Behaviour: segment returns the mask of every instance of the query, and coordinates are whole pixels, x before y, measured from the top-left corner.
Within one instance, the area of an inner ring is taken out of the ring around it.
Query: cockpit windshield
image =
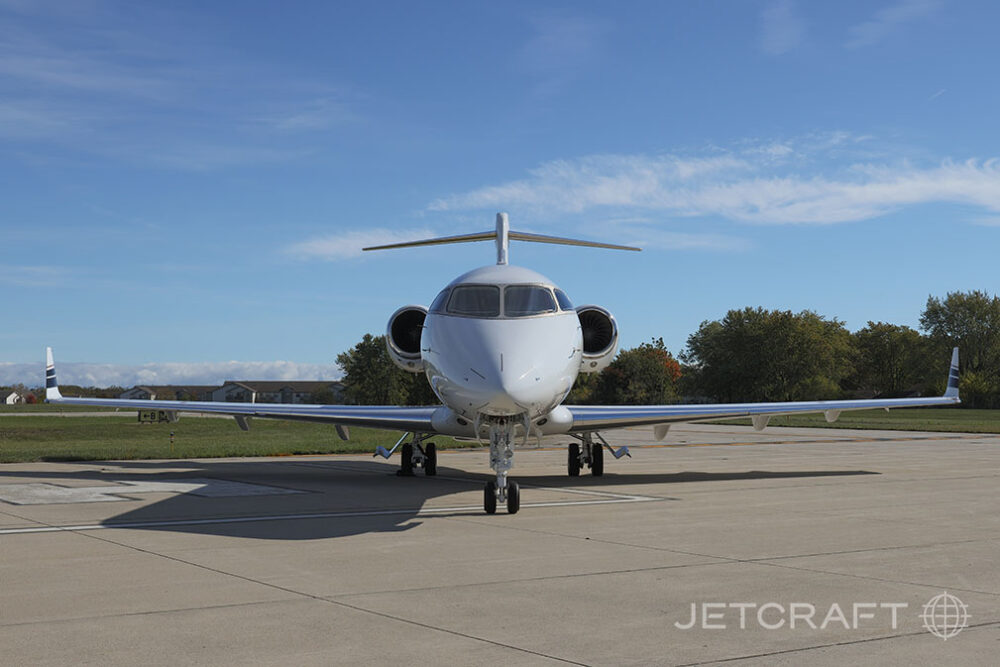
[[[432,303],[428,312],[437,313],[443,312],[449,295],[449,290],[446,288],[439,293]]]
[[[568,311],[575,310],[571,300],[569,298],[561,289],[556,288],[554,291],[561,310]]]
[[[531,285],[513,285],[505,287],[504,294],[504,312],[506,317],[522,317],[542,314],[556,311],[556,304],[551,292],[548,288]]]
[[[461,285],[453,288],[446,311],[451,314],[475,317],[500,317],[500,292],[499,287],[490,285]]]

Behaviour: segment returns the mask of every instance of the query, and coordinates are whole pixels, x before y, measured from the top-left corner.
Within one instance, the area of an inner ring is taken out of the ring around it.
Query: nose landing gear
[[[512,467],[514,427],[517,421],[506,418],[490,418],[488,423],[489,427],[490,457],[490,468],[496,472],[496,480],[491,480],[486,483],[484,490],[484,510],[488,515],[496,512],[498,502],[506,502],[508,514],[518,513],[520,506],[519,487],[517,483],[507,479],[508,473]]]

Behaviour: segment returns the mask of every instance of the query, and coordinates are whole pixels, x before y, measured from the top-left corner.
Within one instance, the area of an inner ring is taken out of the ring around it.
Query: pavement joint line
[[[329,600],[337,600],[354,597],[449,590],[480,587],[496,586],[589,577],[640,573],[661,571],[706,566],[731,564],[727,561],[716,560],[714,563],[709,561],[616,570],[606,570],[565,574],[559,574],[536,577],[529,577],[492,581],[473,582],[432,586],[384,590],[362,591],[327,596]]]
[[[81,536],[114,545],[140,553],[186,565],[224,576],[276,590],[307,599],[402,623],[504,648],[566,664],[587,666],[583,663],[498,641],[374,610],[287,587],[205,565],[174,556],[92,534],[81,534]]]
[[[164,527],[242,523],[265,521],[280,521],[326,519],[397,515],[424,516],[465,512],[482,512],[481,505],[433,508],[368,510],[337,512],[227,517],[204,519],[192,519],[98,524],[52,525],[37,521],[32,521],[41,525],[34,527],[0,529],[0,535],[8,535],[65,532],[76,532],[115,529],[157,528]],[[572,501],[558,501],[521,504],[522,509],[529,508],[574,506],[644,502],[654,502],[662,499],[640,497],[638,498],[618,498]]]
[[[798,653],[822,649],[862,644],[904,638],[928,636],[926,631],[916,631],[840,642],[835,642],[804,647],[786,649],[763,653],[729,657],[699,662],[678,664],[677,667],[698,667],[761,658]],[[1000,625],[1000,621],[991,621],[967,625],[962,631],[976,630]]]
[[[695,563],[687,566],[710,566],[724,564],[742,564],[767,566],[834,576],[840,576],[886,583],[936,589],[940,588],[976,594],[981,594],[993,597],[1000,596],[1000,593],[948,586],[944,587],[930,584],[900,580],[888,579],[820,569],[800,567],[778,563],[768,562],[773,560],[821,556],[826,555],[840,555],[846,553],[860,553],[912,548],[920,548],[942,544],[958,544],[970,542],[993,541],[994,538],[937,543],[926,545],[908,545],[839,552],[835,552],[760,558],[742,558],[695,552],[595,538],[535,529],[508,524],[498,526],[506,529],[613,545],[712,559],[717,562]],[[452,517],[457,520],[485,525],[482,521],[476,521],[465,518]]]
[[[807,558],[827,556],[834,556],[865,553],[884,551],[927,548],[941,546],[995,541],[1000,538],[992,537],[951,541],[944,541],[906,545],[901,545],[834,551],[799,554],[742,559],[746,562],[765,562],[798,558]]]
[[[851,573],[834,571],[818,568],[799,567],[787,564],[769,562],[762,560],[744,560],[740,562],[752,565],[758,565],[831,576],[845,577],[859,580],[870,581],[938,590],[948,590],[983,595],[991,597],[1000,597],[1000,592],[989,591],[953,586],[945,586],[934,584]],[[879,551],[882,549],[875,549],[871,551]]]
[[[283,600],[261,600],[249,602],[209,605],[161,609],[152,609],[139,611],[107,614],[98,614],[87,616],[68,617],[51,619],[41,619],[8,623],[0,623],[0,628],[8,628],[47,624],[65,624],[84,621],[114,619],[143,616],[147,616],[208,610],[236,609],[240,608],[272,604],[279,604],[283,602],[303,602],[298,598],[288,598]]]

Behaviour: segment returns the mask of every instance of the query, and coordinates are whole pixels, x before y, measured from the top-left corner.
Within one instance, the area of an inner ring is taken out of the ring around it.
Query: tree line
[[[1000,408],[1000,298],[980,291],[948,293],[945,298],[929,297],[920,318],[920,332],[904,325],[869,321],[864,328],[850,333],[839,319],[824,317],[810,310],[796,312],[749,307],[731,310],[721,319],[703,322],[676,358],[659,338],[619,352],[614,361],[600,374],[580,375],[566,402],[570,404],[659,404],[685,401],[724,402],[790,401],[864,397],[888,398],[917,395],[939,395],[944,392],[951,347],[960,347],[960,390],[965,407]],[[354,404],[426,405],[438,403],[424,375],[408,373],[394,366],[386,350],[384,336],[365,335],[362,341],[336,358],[344,373],[345,399]]]

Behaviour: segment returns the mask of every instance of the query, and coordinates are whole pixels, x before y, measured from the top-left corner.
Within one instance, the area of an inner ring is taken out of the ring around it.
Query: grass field
[[[0,417],[9,413],[51,413],[74,412],[112,412],[116,410],[115,408],[95,406],[61,405],[53,405],[42,403],[35,404],[0,405]]]
[[[16,417],[0,415],[0,463],[28,461],[187,458],[373,452],[377,445],[391,447],[402,433],[351,427],[349,441],[341,441],[331,425],[258,419],[252,420],[250,432],[242,432],[232,419],[185,417],[175,424],[139,424],[134,416],[82,417],[47,416]],[[441,448],[476,446],[476,443],[458,442],[448,437],[438,437],[433,440]]]
[[[891,430],[979,433],[1000,433],[1000,410],[980,410],[946,407],[942,408],[918,408],[893,410],[888,412],[884,410],[870,410],[842,413],[836,422],[828,424],[822,414],[772,417],[769,426]],[[750,425],[750,418],[712,422],[720,424],[741,424]]]
[[[231,419],[188,416],[173,424],[139,424],[134,416],[76,417],[68,407],[39,405],[0,410],[0,463],[27,461],[187,458],[373,452],[377,445],[391,446],[400,437],[400,432],[351,428],[351,441],[341,441],[330,425],[258,419],[253,421],[250,432],[242,432]],[[1000,433],[1000,410],[942,409],[904,409],[887,412],[880,410],[843,413],[837,422],[828,425],[821,414],[771,418],[770,427],[780,426],[983,433]],[[476,443],[458,442],[446,436],[434,439],[441,448],[477,446]],[[38,412],[38,416],[10,416],[4,412]],[[729,424],[750,424],[749,419],[713,422]]]

